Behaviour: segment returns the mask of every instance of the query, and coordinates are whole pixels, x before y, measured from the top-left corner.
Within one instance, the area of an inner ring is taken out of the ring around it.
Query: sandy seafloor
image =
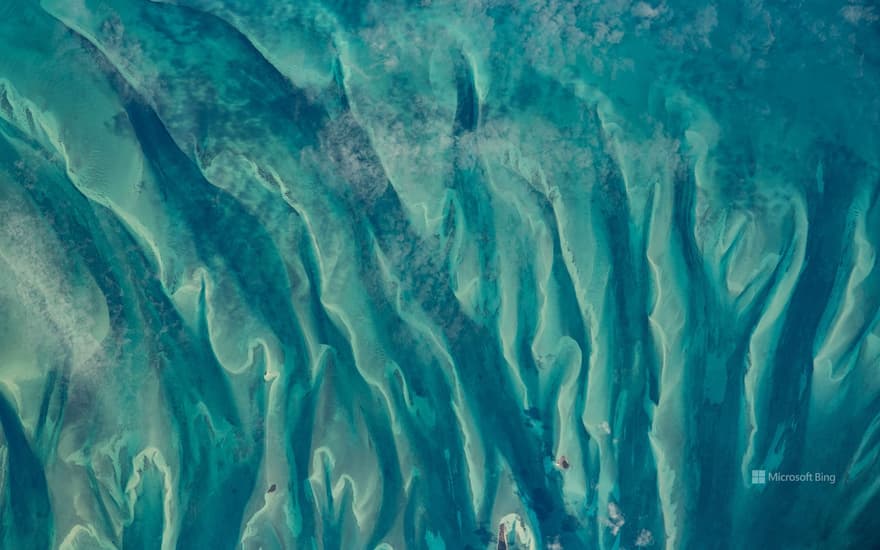
[[[0,0],[0,549],[196,549],[698,549],[839,550],[880,548],[880,76],[880,6],[846,1],[424,0],[420,2],[324,0]],[[817,474],[812,482],[757,481],[752,471]]]

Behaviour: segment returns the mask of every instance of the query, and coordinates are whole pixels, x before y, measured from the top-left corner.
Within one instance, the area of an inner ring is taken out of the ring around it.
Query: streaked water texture
[[[0,0],[0,546],[4,549],[576,549],[863,549],[880,547],[880,161],[880,6],[840,1],[423,0],[419,2],[320,0]],[[836,482],[753,482],[752,471],[833,474]]]

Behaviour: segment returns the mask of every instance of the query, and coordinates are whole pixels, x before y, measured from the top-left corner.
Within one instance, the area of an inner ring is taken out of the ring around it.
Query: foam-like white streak
[[[805,198],[793,193],[789,198],[789,210],[791,242],[781,262],[786,268],[778,278],[763,314],[752,332],[749,348],[748,365],[744,380],[744,398],[745,404],[747,443],[741,466],[743,478],[755,464],[754,460],[762,461],[755,455],[758,436],[770,428],[764,422],[766,412],[767,402],[764,396],[768,390],[773,359],[777,348],[779,331],[786,318],[791,298],[804,266],[806,242],[809,229],[806,213]]]
[[[157,468],[162,475],[164,483],[164,502],[163,515],[162,550],[171,550],[177,547],[181,518],[178,513],[176,485],[180,482],[178,477],[166,461],[160,449],[151,446],[145,448],[132,459],[132,473],[125,488],[128,506],[128,517],[134,519],[134,509],[137,499],[137,488],[142,482],[142,471],[151,466]]]
[[[60,550],[117,550],[117,547],[111,542],[99,534],[93,526],[77,525],[70,530],[60,542],[58,548]]]
[[[853,225],[852,250],[848,275],[842,297],[837,302],[833,318],[824,339],[818,342],[814,357],[814,383],[818,392],[825,384],[833,386],[848,375],[854,365],[860,340],[869,333],[878,303],[875,290],[878,278],[876,243],[868,228],[870,217],[870,186],[864,185],[850,210]]]

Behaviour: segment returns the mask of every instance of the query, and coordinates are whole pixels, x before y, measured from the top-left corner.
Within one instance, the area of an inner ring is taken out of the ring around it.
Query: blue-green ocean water
[[[880,546],[880,10],[867,0],[714,0],[409,0],[0,0],[0,549],[604,549],[872,549]]]

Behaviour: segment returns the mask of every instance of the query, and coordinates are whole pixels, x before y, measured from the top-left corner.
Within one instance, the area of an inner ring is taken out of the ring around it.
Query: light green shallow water
[[[19,549],[565,548],[570,549],[852,549],[880,546],[880,357],[880,205],[880,7],[838,1],[789,2],[471,1],[376,2],[3,0],[0,17],[0,548]]]

